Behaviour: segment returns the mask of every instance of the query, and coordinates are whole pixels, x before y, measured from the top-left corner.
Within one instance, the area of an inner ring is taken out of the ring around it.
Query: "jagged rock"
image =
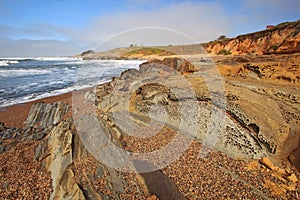
[[[24,130],[17,130],[20,132],[24,131],[24,134],[22,134],[21,141],[32,140],[40,140],[46,136],[51,130],[52,128],[60,122],[69,109],[69,107],[67,104],[59,102],[51,104],[46,104],[42,102],[38,102],[32,106],[27,118],[24,123],[25,127]],[[21,134],[17,134],[14,136],[19,137],[20,135]]]
[[[133,78],[139,74],[139,71],[135,69],[128,69],[121,73],[120,78],[122,80]]]
[[[63,173],[60,181],[58,187],[59,187],[53,197],[52,195],[51,198],[56,199],[68,199],[81,200],[86,199],[82,191],[79,186],[76,182],[75,180],[76,178],[74,175],[73,171],[69,169],[66,169]]]
[[[0,123],[0,153],[4,153],[4,152],[9,150],[18,143],[16,142],[19,141],[23,139],[22,137],[24,130],[23,130],[19,128],[14,128],[6,127],[4,123]],[[4,141],[6,142],[1,142]]]
[[[68,112],[69,108],[67,104],[59,102],[50,104],[46,104],[42,102],[37,102],[39,103],[34,104],[31,109],[25,122],[24,123],[26,127],[34,126],[34,127],[38,126],[42,128],[46,128],[50,126],[58,124],[61,120],[64,115]]]
[[[39,144],[35,151],[35,160],[43,162],[43,163],[51,173],[53,191],[51,195],[51,199],[107,199],[107,196],[95,189],[94,183],[100,178],[105,179],[108,184],[108,188],[113,196],[114,199],[119,199],[119,195],[126,193],[125,187],[127,181],[117,170],[106,166],[90,156],[92,152],[88,152],[86,144],[83,143],[75,130],[74,122],[71,118],[67,120],[61,120]],[[113,141],[115,145],[120,145],[120,141],[115,141],[115,137],[109,127],[105,126],[104,133]],[[86,160],[90,160],[91,164],[95,166],[95,172],[91,174],[86,167],[82,167],[78,168],[77,166],[86,166]],[[50,118],[45,116],[45,120]],[[148,188],[144,184],[143,188]],[[80,171],[80,175],[78,178],[79,169]],[[142,192],[142,188],[139,191]]]
[[[274,166],[274,164],[272,162],[269,158],[265,157],[266,158],[262,158],[260,161],[261,163],[271,170],[272,170],[280,174],[286,174],[286,171],[278,167]]]
[[[41,145],[36,151],[36,155],[37,159],[41,159],[46,157],[45,162],[46,167],[51,171],[52,184],[53,188],[53,192],[51,196],[51,200],[56,198],[54,197],[61,196],[60,193],[64,193],[60,190],[63,189],[63,191],[67,191],[66,194],[71,194],[71,192],[75,186],[71,185],[71,189],[69,183],[73,183],[76,181],[69,180],[72,178],[67,176],[67,181],[63,182],[63,176],[67,168],[72,162],[72,134],[70,130],[70,124],[66,122],[60,122],[49,134],[47,138],[47,145]],[[61,182],[69,184],[67,185],[62,185]]]
[[[10,146],[6,146],[0,145],[0,153],[2,153],[9,150],[11,147]]]
[[[288,180],[293,182],[294,184],[298,182],[298,178],[296,177],[294,173],[287,177]]]
[[[41,141],[35,150],[35,154],[34,159],[38,161],[41,161],[49,155],[51,155],[48,152],[47,148],[48,140],[43,140],[45,141]]]
[[[198,71],[196,67],[186,60],[181,58],[166,58],[162,60],[154,59],[142,64],[141,67],[141,71],[143,71],[143,67],[148,65],[152,63],[160,64],[171,68],[172,69],[179,72],[183,74],[187,74],[192,73]]]
[[[0,122],[0,132],[1,132],[5,129],[6,129],[5,123],[4,122]]]

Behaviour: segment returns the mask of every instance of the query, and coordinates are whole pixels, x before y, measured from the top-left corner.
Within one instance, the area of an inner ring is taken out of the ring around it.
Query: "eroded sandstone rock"
[[[142,64],[141,67],[141,71],[143,71],[143,67],[145,66],[145,67],[149,66],[149,64],[153,63],[157,64],[161,64],[171,68],[172,69],[179,72],[183,74],[189,74],[198,71],[196,68],[196,67],[186,60],[181,58],[176,58],[176,57],[174,58],[165,58],[162,60],[154,59]]]
[[[271,54],[275,53],[279,54],[286,53],[295,53],[300,51],[299,45],[300,39],[299,28],[300,30],[300,21],[288,23],[285,25],[277,26],[271,29],[243,35],[241,35],[235,38],[224,40],[219,41],[211,42],[205,45],[205,49],[210,52],[216,54],[225,49],[236,55],[241,54]]]
[[[220,91],[214,92],[214,87],[208,88],[208,84],[214,85],[215,78],[201,79],[201,76],[208,75],[205,71],[195,72],[185,78],[176,75],[166,68],[161,65],[162,61],[153,61],[142,64],[139,71],[135,70],[129,70],[123,73],[120,79],[114,79],[112,92],[103,96],[98,102],[96,107],[118,117],[122,111],[128,111],[132,113],[128,119],[135,121],[135,115],[139,117],[138,121],[145,117],[146,121],[150,111],[156,106],[163,108],[165,113],[167,118],[162,120],[168,125],[173,128],[178,126],[182,122],[187,124],[186,131],[192,135],[197,137],[200,141],[204,140],[208,135],[208,130],[211,125],[218,126],[223,126],[222,130],[217,131],[213,134],[219,135],[215,147],[218,149],[225,152],[234,157],[245,158],[254,158],[259,159],[266,156],[270,156],[278,160],[286,159],[291,152],[287,147],[286,141],[288,140],[291,128],[290,121],[282,115],[285,109],[290,110],[292,107],[279,103],[272,97],[266,95],[267,89],[261,89],[255,84],[251,85],[235,82],[230,82],[225,85],[226,89],[226,98]],[[224,101],[226,108],[222,120],[211,120],[210,117],[214,114],[214,110],[219,111],[224,110]],[[251,65],[247,65],[248,70],[253,71],[258,77],[263,76],[259,68]],[[176,65],[174,60],[170,60],[169,64],[176,69]],[[118,123],[112,118],[109,123],[111,123],[118,127]],[[191,121],[197,127],[197,131],[194,131]],[[124,125],[126,130],[132,125]],[[156,120],[160,121],[160,117],[156,116]],[[184,101],[188,106],[182,106]],[[102,86],[97,90],[102,90]],[[222,121],[221,125],[218,121]],[[188,108],[193,107],[197,109]]]

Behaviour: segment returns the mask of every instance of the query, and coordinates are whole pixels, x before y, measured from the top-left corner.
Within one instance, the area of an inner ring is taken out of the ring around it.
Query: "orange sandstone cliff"
[[[217,54],[225,51],[229,52],[234,55],[243,54],[280,54],[293,53],[300,52],[300,20],[294,22],[288,22],[279,24],[269,29],[247,34],[241,35],[235,38],[219,40],[210,42],[204,45],[206,50],[210,53]]]

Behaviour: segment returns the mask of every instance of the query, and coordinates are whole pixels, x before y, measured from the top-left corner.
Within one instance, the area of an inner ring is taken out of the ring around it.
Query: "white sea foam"
[[[20,61],[33,60],[37,60],[54,61],[62,61],[64,60],[69,61],[82,60],[82,58],[76,57],[2,57],[1,59],[0,57],[0,62],[1,60],[10,61]]]
[[[51,70],[43,69],[14,69],[12,70],[0,70],[0,75],[3,77],[14,77],[23,76],[38,75],[47,74],[51,73]]]
[[[11,60],[10,59],[9,64],[18,64],[20,62],[16,60]]]
[[[0,61],[0,66],[9,66],[9,61],[7,60],[2,60],[4,61]]]
[[[89,87],[109,81],[113,76],[117,76],[126,69],[131,68],[138,68],[140,64],[144,62],[140,60],[83,60],[76,58],[58,57],[49,57],[45,58],[14,58],[0,59],[1,62],[8,61],[17,61],[9,67],[0,68],[0,89],[2,93],[0,93],[0,108],[15,104],[22,103],[60,94]],[[35,76],[37,75],[44,75],[42,76]]]
[[[15,61],[21,61],[28,60],[32,60],[35,58],[27,57],[4,57],[0,58],[0,60],[4,60]]]
[[[73,60],[82,60],[82,58],[72,57],[40,57],[36,58],[33,58],[33,60],[40,60],[51,61],[55,61],[68,60],[72,61]]]
[[[12,64],[16,64],[20,63],[16,60],[0,60],[0,66],[8,66]]]
[[[59,95],[64,94],[69,92],[73,92],[79,90],[91,87],[108,82],[112,79],[105,79],[107,80],[102,80],[97,82],[97,83],[92,84],[80,85],[73,86],[66,88],[61,89],[52,91],[48,93],[40,94],[39,95],[33,94],[27,95],[29,96],[22,97],[8,101],[0,103],[0,108],[2,108],[13,105],[23,103],[29,102],[45,98]]]

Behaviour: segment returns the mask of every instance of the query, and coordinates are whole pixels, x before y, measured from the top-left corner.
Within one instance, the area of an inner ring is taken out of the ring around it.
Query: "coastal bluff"
[[[229,57],[223,57],[214,66],[213,61],[204,64],[199,62],[192,63],[182,58],[167,58],[160,60],[150,60],[140,65],[139,70],[133,69],[127,70],[111,81],[93,88],[74,92],[72,96],[72,104],[64,102],[48,103],[38,102],[33,105],[23,126],[18,128],[9,127],[4,123],[0,123],[0,199],[12,198],[75,199],[197,199],[222,198],[273,199],[299,199],[299,177],[300,165],[299,161],[300,137],[300,100],[298,75],[299,71],[299,54],[287,57],[272,55],[272,60],[276,62],[275,67],[285,63],[287,67],[293,67],[288,75],[293,81],[273,78],[282,72],[279,67],[272,71],[263,70],[271,55],[256,59]],[[273,80],[277,80],[276,84],[272,84]]]
[[[231,38],[205,43],[204,47],[208,53],[215,54],[226,54],[241,55],[252,54],[256,55],[269,54],[283,54],[300,53],[300,20],[293,22],[287,22],[279,24],[268,29],[252,33],[237,36],[236,38]]]

